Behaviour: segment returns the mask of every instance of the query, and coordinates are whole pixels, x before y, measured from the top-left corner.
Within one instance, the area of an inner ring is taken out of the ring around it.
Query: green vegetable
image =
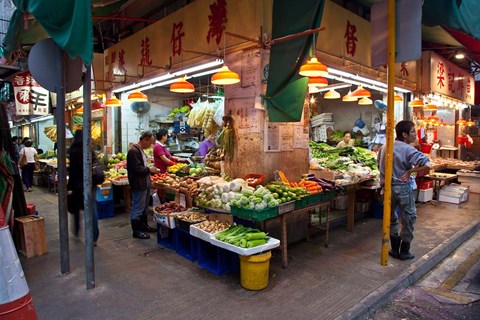
[[[267,239],[262,239],[258,240],[255,240],[247,241],[247,243],[246,247],[249,248],[250,248],[262,245],[267,243]]]
[[[255,240],[265,239],[267,235],[265,232],[258,232],[254,233],[248,233],[245,237],[246,241]]]

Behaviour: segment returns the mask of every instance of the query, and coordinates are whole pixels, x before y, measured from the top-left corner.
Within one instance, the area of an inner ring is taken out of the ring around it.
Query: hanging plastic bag
[[[152,195],[152,206],[154,207],[161,204],[160,199],[157,193],[157,191],[155,191]]]
[[[219,126],[221,127],[223,126],[224,108],[224,103],[223,99],[219,101],[218,104],[217,108],[213,117],[214,122]]]

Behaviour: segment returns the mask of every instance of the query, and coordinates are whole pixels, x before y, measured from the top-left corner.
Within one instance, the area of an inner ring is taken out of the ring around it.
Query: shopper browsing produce
[[[132,193],[132,199],[130,213],[131,224],[134,238],[144,239],[148,239],[151,237],[144,232],[154,232],[157,230],[148,226],[146,209],[147,209],[150,196],[150,184],[151,186],[150,174],[160,173],[159,168],[153,167],[149,168],[144,150],[150,147],[154,141],[153,133],[149,132],[145,132],[141,134],[139,141],[130,148],[127,154],[127,163],[128,179]]]
[[[167,168],[175,164],[178,160],[177,158],[172,156],[169,151],[166,145],[166,142],[168,138],[168,131],[165,129],[160,129],[156,134],[156,141],[153,149],[154,161],[154,166],[159,169],[161,173],[167,172]]]
[[[392,187],[392,197],[391,202],[392,214],[390,226],[390,238],[392,250],[388,253],[394,258],[404,260],[415,258],[410,252],[410,244],[414,237],[414,226],[416,219],[416,209],[413,188],[410,182],[410,173],[423,171],[431,169],[430,160],[421,152],[415,149],[410,143],[414,142],[416,138],[415,124],[411,121],[403,120],[398,123],[395,128],[397,137],[394,143],[393,172],[391,187]],[[385,182],[385,170],[386,144],[379,151],[378,157],[380,176],[382,186]],[[395,216],[395,208],[399,207],[399,216]],[[399,219],[401,224],[401,229],[399,234]]]
[[[347,146],[354,146],[355,140],[351,138],[351,134],[349,131],[345,131],[343,135],[343,140],[341,141],[337,144],[337,148],[343,148]]]

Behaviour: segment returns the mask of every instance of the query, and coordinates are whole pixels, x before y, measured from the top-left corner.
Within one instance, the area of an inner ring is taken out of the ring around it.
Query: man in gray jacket
[[[390,228],[390,238],[392,250],[388,253],[394,258],[402,260],[412,259],[415,257],[410,252],[410,244],[414,237],[414,226],[416,219],[416,210],[412,178],[411,173],[428,170],[432,168],[429,159],[421,152],[410,145],[416,138],[416,133],[415,124],[411,121],[403,120],[398,123],[395,128],[396,132],[396,139],[394,143],[393,158],[392,193],[391,205],[392,209]],[[382,187],[385,182],[385,166],[386,144],[380,150],[378,154],[378,160]],[[399,206],[399,216],[395,216],[395,209]],[[399,235],[399,218],[402,227]]]
[[[148,226],[146,210],[148,206],[150,194],[150,187],[151,183],[150,179],[150,175],[159,172],[159,170],[153,166],[149,168],[144,150],[149,148],[154,143],[154,134],[149,132],[142,133],[138,142],[132,145],[127,154],[127,164],[128,178],[132,193],[132,197],[130,213],[131,224],[134,238],[144,239],[148,239],[151,237],[144,232],[154,232],[157,230]]]

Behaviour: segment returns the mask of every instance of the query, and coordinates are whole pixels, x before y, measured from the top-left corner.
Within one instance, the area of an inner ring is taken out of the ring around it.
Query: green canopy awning
[[[265,99],[269,115],[269,122],[297,122],[301,120],[305,96],[307,91],[308,78],[300,76],[298,72],[301,65],[312,56],[313,48],[313,35],[299,37],[286,41],[273,44],[271,48],[266,95]],[[274,0],[272,35],[273,39],[319,27],[324,7],[325,0],[303,0],[299,1],[281,0]]]
[[[69,0],[62,0],[60,4],[58,0],[12,0],[17,8],[14,12],[11,19],[8,30],[0,50],[1,55],[8,60],[13,59],[12,54],[18,51],[24,46],[31,46],[43,39],[50,37],[73,58],[80,56],[85,64],[88,65],[93,61],[93,32],[92,9],[96,15],[104,16],[109,15],[128,0],[118,0],[114,2],[104,3],[104,0],[85,0],[81,1]],[[24,20],[25,14],[31,14],[35,19]]]

